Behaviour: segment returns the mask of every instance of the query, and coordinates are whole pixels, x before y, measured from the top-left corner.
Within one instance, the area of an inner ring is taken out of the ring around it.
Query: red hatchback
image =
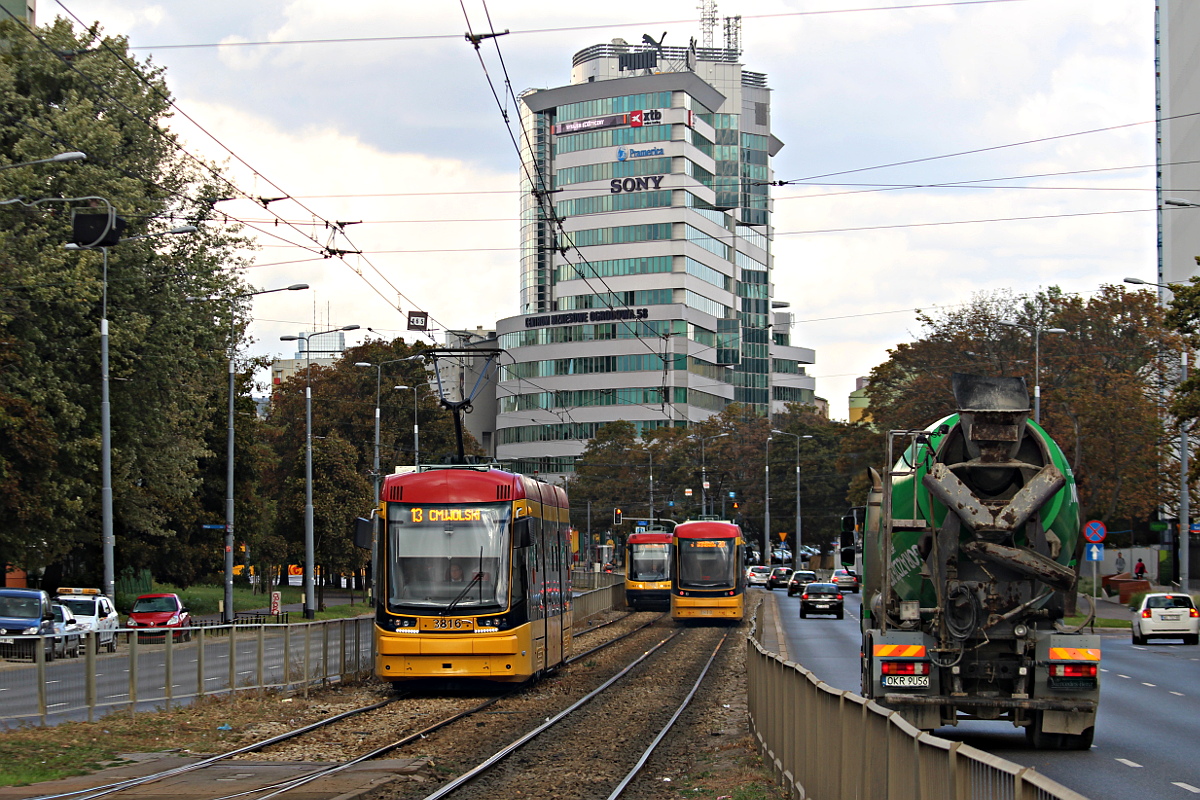
[[[190,633],[191,621],[189,612],[176,594],[143,594],[135,600],[126,627],[137,630],[139,642],[163,638],[166,629],[177,629],[174,634],[175,641],[187,641],[191,639]]]

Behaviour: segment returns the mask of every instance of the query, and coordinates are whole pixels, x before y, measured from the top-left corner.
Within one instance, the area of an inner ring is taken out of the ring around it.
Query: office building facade
[[[789,402],[812,403],[814,384],[805,367],[814,362],[813,350],[792,345],[788,305],[774,300],[770,185],[772,156],[783,146],[770,129],[770,94],[765,75],[743,69],[738,48],[633,46],[618,39],[575,54],[571,84],[521,95],[522,173],[520,315],[497,322],[497,342],[509,354],[498,372],[496,455],[515,460],[522,471],[564,474],[602,424],[627,419],[641,432],[665,426],[686,426],[702,421],[735,402],[758,414],[782,411]]]

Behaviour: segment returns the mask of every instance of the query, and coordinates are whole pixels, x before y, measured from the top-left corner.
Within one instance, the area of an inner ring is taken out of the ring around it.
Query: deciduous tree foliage
[[[949,379],[954,372],[1023,376],[1033,393],[1036,365],[1041,389],[1041,424],[1067,453],[1077,479],[1084,514],[1115,522],[1144,520],[1170,495],[1168,476],[1171,458],[1162,426],[1162,378],[1166,365],[1161,356],[1177,346],[1177,341],[1164,326],[1161,309],[1150,292],[1127,292],[1121,287],[1103,286],[1092,297],[1069,296],[1054,288],[1032,296],[1001,292],[977,295],[969,305],[954,311],[919,317],[926,330],[920,339],[891,349],[889,360],[872,370],[869,392],[872,418],[878,431],[924,428],[956,410]],[[1041,327],[1039,364],[1035,364],[1031,327]],[[1016,321],[1027,328],[1000,325],[1000,320]],[[1046,333],[1047,328],[1064,328],[1066,333]]]
[[[0,562],[35,571],[46,568],[74,579],[99,580],[100,498],[99,325],[104,284],[102,252],[67,252],[72,208],[95,211],[87,201],[33,203],[45,199],[104,197],[129,224],[125,237],[160,232],[186,222],[200,226],[199,234],[128,241],[109,249],[107,260],[107,315],[110,321],[112,464],[117,567],[143,565],[164,554],[200,547],[196,525],[208,519],[197,492],[215,415],[209,413],[222,394],[229,325],[185,302],[188,296],[229,295],[239,287],[227,268],[238,265],[233,253],[245,243],[213,220],[212,204],[200,198],[217,196],[212,172],[183,155],[160,123],[169,110],[169,94],[160,69],[133,60],[124,40],[92,31],[78,35],[61,19],[34,32],[13,23],[0,23],[0,163],[17,163],[77,150],[87,154],[87,161],[0,169],[0,200],[24,200],[0,205],[0,505]],[[219,531],[212,542],[211,559],[220,563]]]

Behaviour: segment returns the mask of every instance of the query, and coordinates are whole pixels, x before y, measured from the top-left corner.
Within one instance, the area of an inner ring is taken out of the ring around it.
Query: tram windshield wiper
[[[481,582],[483,573],[477,571],[459,593],[440,613],[441,616],[448,616],[454,609],[465,597],[472,587],[477,583]]]

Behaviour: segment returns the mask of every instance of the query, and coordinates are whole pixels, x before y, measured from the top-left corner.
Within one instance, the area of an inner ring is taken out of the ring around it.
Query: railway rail
[[[221,796],[212,796],[208,800],[231,800],[236,797],[248,800],[266,800],[286,793],[426,739],[435,732],[466,718],[480,714],[501,701],[538,688],[534,686],[517,687],[479,702],[461,697],[420,698],[407,688],[394,697],[334,715],[328,718],[219,755],[211,756],[189,764],[143,776],[78,790],[38,796],[32,800],[93,800],[136,793],[140,788],[254,754],[273,756],[290,745],[304,749],[304,739],[323,734],[334,740],[358,739],[359,732],[348,729],[349,722],[355,721],[354,727],[363,727],[361,717],[375,713],[392,717],[382,725],[394,735],[396,730],[409,729],[402,737],[364,751],[359,741],[346,745],[357,750],[356,754],[343,756],[336,764],[324,765],[287,780]],[[665,615],[638,615],[630,630],[606,631],[608,627],[622,622],[632,615],[623,616],[576,632],[579,642],[585,642],[603,629],[610,638],[571,657],[567,665],[591,658],[597,653],[636,635],[663,619]],[[418,702],[419,708],[404,711],[405,701]],[[340,727],[350,731],[344,735],[329,732]],[[437,721],[428,722],[431,710],[436,711]],[[321,743],[321,750],[328,754],[331,750]]]

